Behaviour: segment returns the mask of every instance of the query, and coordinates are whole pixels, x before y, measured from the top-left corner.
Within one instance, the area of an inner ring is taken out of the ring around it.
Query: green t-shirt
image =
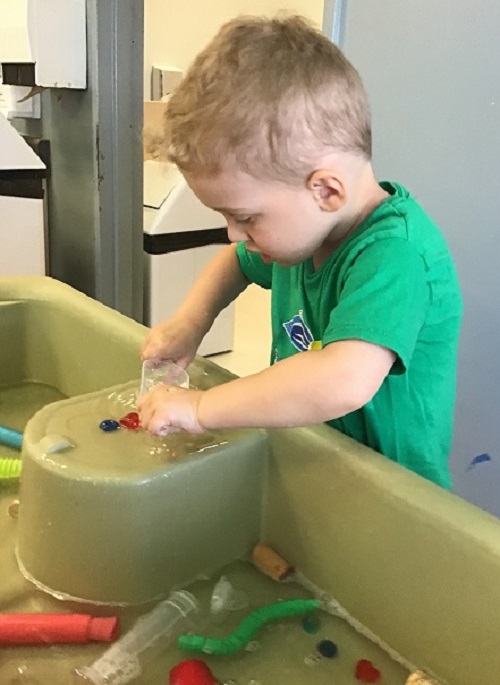
[[[462,302],[455,267],[442,234],[404,187],[385,182],[380,185],[390,194],[335,251],[316,272],[311,259],[292,267],[264,263],[258,254],[247,253],[244,243],[238,244],[237,253],[243,273],[249,280],[272,290],[272,363],[308,349],[319,349],[332,342],[350,339],[364,340],[390,349],[398,356],[393,368],[372,400],[361,409],[327,423],[331,426],[378,451],[402,465],[447,488],[451,487],[448,459],[451,443],[456,381],[457,347],[462,310]]]

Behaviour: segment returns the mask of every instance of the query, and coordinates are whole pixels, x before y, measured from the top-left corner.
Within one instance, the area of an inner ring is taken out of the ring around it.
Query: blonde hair
[[[301,183],[315,170],[315,163],[326,153],[345,152],[371,159],[371,130],[369,109],[364,88],[358,73],[337,47],[300,16],[270,18],[240,17],[225,24],[211,42],[196,58],[168,102],[164,123],[163,153],[184,172],[207,175],[217,174],[230,163],[254,177]]]

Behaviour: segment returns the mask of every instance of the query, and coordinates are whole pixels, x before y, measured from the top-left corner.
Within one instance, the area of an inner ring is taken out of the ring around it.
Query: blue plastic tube
[[[22,433],[13,429],[0,425],[0,444],[19,450],[21,450],[23,437]]]

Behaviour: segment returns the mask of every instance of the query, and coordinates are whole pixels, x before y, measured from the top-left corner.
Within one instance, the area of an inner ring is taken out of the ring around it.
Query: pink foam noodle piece
[[[119,631],[119,617],[94,617],[89,615],[77,614],[0,614],[0,645],[14,644],[19,645],[27,645],[59,643],[111,642],[116,639]]]

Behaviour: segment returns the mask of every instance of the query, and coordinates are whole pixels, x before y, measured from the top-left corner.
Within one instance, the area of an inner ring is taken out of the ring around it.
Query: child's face
[[[215,177],[208,177],[186,174],[186,181],[203,204],[221,213],[227,221],[229,239],[233,242],[244,241],[249,252],[260,253],[264,261],[273,261],[285,266],[297,264],[312,256],[327,238],[336,220],[330,212],[325,212],[319,205],[314,193],[306,186],[288,186],[278,182],[258,180],[242,172],[223,172]]]

